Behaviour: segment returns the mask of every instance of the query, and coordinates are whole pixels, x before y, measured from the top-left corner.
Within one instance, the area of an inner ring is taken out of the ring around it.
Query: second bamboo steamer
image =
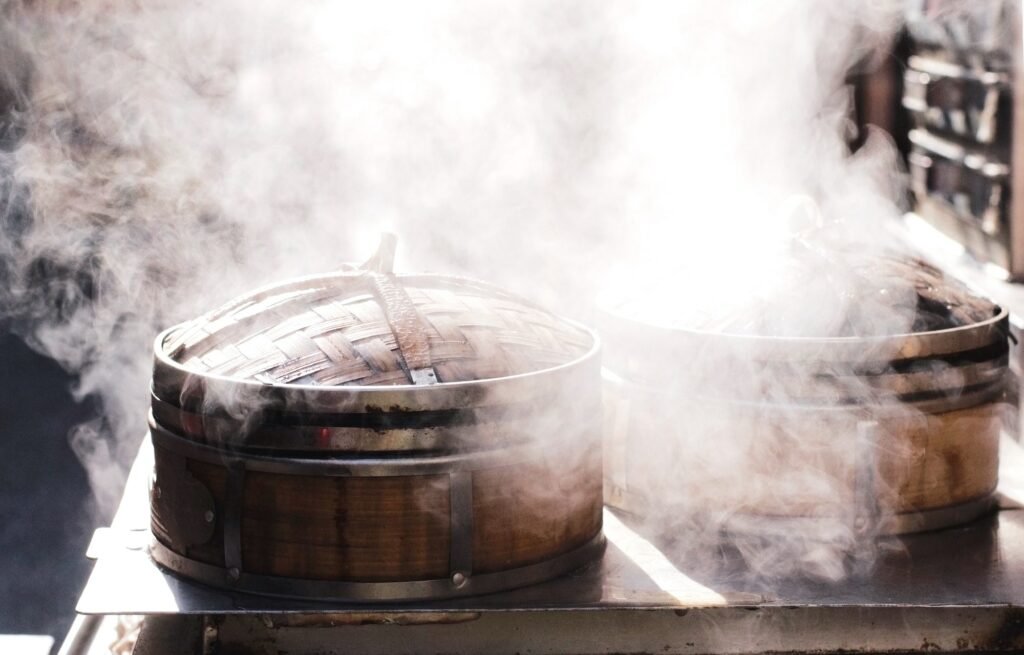
[[[636,303],[606,306],[600,325],[606,342],[605,398],[606,438],[605,490],[608,504],[638,514],[656,516],[667,507],[707,516],[728,531],[786,533],[795,530],[848,530],[852,534],[898,534],[945,527],[974,519],[990,510],[998,476],[998,450],[1008,371],[1008,312],[975,295],[920,261],[881,260],[873,266],[891,266],[923,296],[938,295],[942,303],[919,299],[933,315],[920,330],[899,334],[824,337],[776,335],[687,328],[647,321]]]

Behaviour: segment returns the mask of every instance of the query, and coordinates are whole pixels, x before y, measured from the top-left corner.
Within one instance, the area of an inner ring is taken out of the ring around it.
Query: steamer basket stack
[[[595,334],[491,286],[460,278],[432,275],[395,275],[390,272],[393,244],[388,244],[365,267],[285,282],[251,293],[210,314],[166,331],[156,340],[151,423],[156,463],[151,495],[154,559],[178,575],[214,586],[280,596],[351,601],[403,601],[441,598],[497,591],[549,579],[597,559],[603,551],[599,347]]]

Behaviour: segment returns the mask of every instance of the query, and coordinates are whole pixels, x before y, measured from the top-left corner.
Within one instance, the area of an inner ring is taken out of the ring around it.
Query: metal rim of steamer
[[[154,445],[190,459],[223,466],[229,469],[286,475],[365,477],[383,477],[413,475],[430,475],[479,470],[508,464],[545,451],[539,443],[514,444],[503,448],[455,453],[391,457],[369,457],[359,456],[351,458],[338,457],[320,458],[282,457],[221,449],[184,438],[152,423],[149,431]]]
[[[981,497],[953,505],[918,511],[904,512],[880,517],[868,526],[854,526],[854,531],[881,536],[896,536],[942,529],[959,525],[972,521],[992,511],[996,503],[994,490]],[[810,517],[766,517],[738,514],[729,518],[724,527],[726,532],[735,536],[781,536],[799,534],[814,534],[813,526],[822,527],[829,525],[827,520]]]
[[[881,517],[871,527],[871,533],[880,537],[905,535],[942,529],[961,525],[979,518],[993,511],[997,505],[996,494],[994,490],[983,496],[953,505],[924,510],[899,513]],[[813,517],[787,517],[736,513],[730,516],[722,523],[722,534],[733,537],[784,537],[796,534],[816,534],[815,529],[837,524],[838,518],[824,519]],[[648,503],[643,494],[613,486],[606,491],[606,502],[609,506],[635,516],[646,515]],[[850,530],[857,530],[851,524]]]
[[[234,448],[327,453],[444,450],[490,447],[509,441],[528,441],[531,424],[552,409],[581,408],[581,385],[593,385],[593,399],[600,399],[600,343],[594,332],[586,331],[594,337],[593,347],[580,358],[557,367],[514,376],[475,381],[436,384],[429,387],[406,385],[387,387],[321,387],[274,385],[206,376],[202,382],[208,389],[218,384],[226,397],[239,397],[235,385],[253,394],[252,406],[261,411],[284,407],[289,415],[288,422],[265,420],[240,419],[218,414],[220,407],[203,408],[203,413],[186,410],[153,392],[150,421],[184,438]],[[492,428],[482,435],[482,428]]]
[[[792,416],[803,413],[830,414],[870,418],[905,415],[909,409],[914,411],[933,414],[955,411],[978,405],[1002,400],[1006,393],[1008,363],[1004,360],[993,368],[998,374],[991,380],[972,387],[959,389],[938,389],[931,393],[917,398],[907,399],[895,394],[890,395],[880,394],[829,401],[815,398],[793,399],[786,403],[728,398],[713,396],[695,396],[691,401],[731,408],[736,411],[752,412],[767,419],[775,415]],[[625,395],[640,394],[654,398],[662,398],[661,402],[673,397],[673,392],[660,389],[654,389],[647,385],[627,380],[606,368],[601,371],[603,384],[613,387]]]
[[[527,379],[500,378],[459,384],[468,399],[463,407],[432,409],[414,409],[398,404],[400,393],[383,387],[376,404],[363,403],[354,408],[346,387],[338,387],[333,409],[322,396],[318,412],[304,405],[303,410],[278,412],[264,396],[253,400],[248,416],[227,416],[216,408],[187,410],[152,394],[149,422],[183,438],[227,449],[329,455],[349,452],[456,451],[495,447],[532,441],[538,429],[551,429],[553,412],[559,413],[563,425],[577,425],[597,413],[601,380],[599,351],[595,347],[582,358],[555,369],[526,374]],[[267,394],[290,393],[287,387],[266,385]],[[442,383],[429,388],[443,395]],[[487,390],[479,394],[475,384],[484,385]],[[396,401],[387,405],[381,395]],[[419,393],[416,387],[408,387],[410,393]],[[275,401],[287,407],[290,400]],[[504,380],[517,387],[502,385]],[[449,404],[442,398],[440,404]]]
[[[396,406],[406,411],[423,411],[457,409],[472,405],[494,394],[501,394],[502,399],[529,400],[560,387],[579,365],[598,358],[601,348],[601,340],[595,331],[574,321],[558,319],[586,334],[591,340],[591,347],[578,358],[560,365],[520,374],[486,379],[419,385],[410,384],[379,386],[352,385],[334,386],[303,385],[297,384],[273,385],[253,380],[244,380],[192,370],[176,361],[167,353],[165,345],[171,336],[188,324],[173,326],[157,336],[154,343],[154,393],[163,400],[185,396],[211,387],[229,397],[231,392],[250,392],[256,396],[263,392],[271,394],[269,400],[313,412],[375,411]],[[452,276],[434,275],[430,276],[398,275],[400,281],[425,282],[450,288],[484,290],[533,306],[530,302],[480,282]],[[318,282],[325,284],[344,275],[336,274],[292,281],[260,290],[242,299],[254,300]]]
[[[887,361],[941,357],[984,348],[1007,338],[1009,331],[1009,311],[997,306],[998,311],[991,318],[968,325],[933,331],[872,337],[789,337],[725,334],[651,324],[605,308],[600,311],[610,331],[644,335],[655,343],[697,348],[710,346],[721,347],[732,356],[761,361],[863,362],[873,353],[876,359]]]
[[[595,331],[571,320],[558,319],[589,337],[590,347],[579,357],[560,365],[520,374],[486,379],[430,384],[317,386],[294,384],[270,384],[195,371],[176,361],[165,347],[175,333],[188,327],[187,323],[167,329],[156,338],[152,394],[153,420],[183,437],[238,448],[329,453],[342,452],[462,449],[492,445],[473,427],[501,422],[505,429],[500,439],[514,438],[515,421],[524,421],[558,402],[579,403],[579,385],[589,377],[598,385],[602,342]],[[534,307],[533,303],[497,288],[471,279],[440,275],[396,275],[403,282],[490,293]],[[287,281],[255,291],[234,303],[251,301],[291,291],[320,289],[346,281],[345,272]],[[249,406],[253,414],[267,413],[255,421],[233,417],[227,400]]]
[[[535,584],[569,573],[597,560],[604,552],[606,541],[601,531],[589,541],[580,547],[541,562],[498,572],[475,575],[461,571],[454,571],[449,578],[422,580],[386,582],[358,582],[298,579],[247,573],[236,568],[223,568],[200,562],[177,554],[155,539],[150,543],[150,554],[156,563],[181,576],[214,587],[249,593],[297,599],[314,599],[319,601],[372,602],[395,602],[444,599],[497,592]]]
[[[543,409],[534,403],[524,408],[479,408],[473,411],[451,413],[452,423],[445,425],[439,420],[424,421],[414,417],[408,425],[400,421],[389,421],[386,427],[372,424],[340,425],[344,420],[332,419],[333,425],[307,425],[269,420],[246,427],[244,441],[236,436],[239,432],[239,421],[234,419],[188,412],[153,396],[149,424],[159,426],[173,433],[207,444],[226,444],[233,448],[259,452],[316,453],[359,452],[392,453],[402,451],[432,451],[492,447],[528,441],[533,428],[537,426],[537,414]]]

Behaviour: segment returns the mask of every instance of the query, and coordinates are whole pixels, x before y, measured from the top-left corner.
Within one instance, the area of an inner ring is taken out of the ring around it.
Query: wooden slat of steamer
[[[883,514],[894,514],[938,508],[967,502],[984,496],[994,490],[998,475],[998,446],[1002,406],[997,402],[938,414],[917,414],[878,420],[874,495]],[[761,471],[769,487],[780,484],[779,470],[798,472],[802,469],[815,469],[823,480],[831,479],[838,488],[820,498],[787,497],[785,492],[766,497],[762,509],[765,513],[795,516],[820,515],[826,507],[830,512],[856,503],[854,486],[856,457],[852,450],[857,427],[852,423],[834,426],[837,438],[835,450],[802,451],[799,447],[788,451],[796,456],[779,462],[780,466]],[[788,439],[812,440],[812,435],[800,434],[800,426],[788,426]]]
[[[250,573],[322,580],[391,581],[445,578],[449,575],[450,540],[448,475],[356,478],[295,476],[250,472],[246,476],[242,524],[243,570]],[[590,452],[571,470],[559,476],[555,463],[536,460],[474,472],[474,573],[486,573],[539,562],[579,546],[591,539],[600,528],[602,497],[599,454]],[[188,546],[188,557],[223,567],[223,493],[226,470],[218,465],[189,460],[189,470],[213,492],[218,516],[214,537],[205,544]],[[171,508],[187,512],[192,508]]]
[[[774,425],[751,416],[721,416],[723,432],[715,437],[729,440],[743,452],[736,469],[718,471],[722,479],[713,485],[720,489],[708,502],[746,513],[786,517],[835,516],[849,510],[855,502],[855,481],[857,420],[849,416],[816,422],[811,414],[802,420],[791,419]],[[940,508],[980,498],[993,490],[998,478],[998,445],[1003,404],[990,403],[978,406],[939,414],[915,414],[878,420],[874,494],[885,514]],[[744,485],[736,485],[737,471],[742,471]],[[708,495],[697,490],[693,490],[693,496]]]
[[[580,461],[570,468],[564,461],[559,463],[537,459],[475,472],[473,482],[474,533],[473,538],[473,573],[488,573],[539,562],[582,545],[595,536],[600,528],[603,498],[600,449],[592,449],[580,455]]]
[[[449,499],[448,476],[362,477],[315,477],[248,472],[245,483],[242,525],[243,568],[246,572],[310,579],[362,581],[391,581],[444,578],[449,575]]]
[[[886,493],[895,494],[895,511],[900,512],[935,508],[961,503],[981,497],[992,491],[998,479],[998,448],[1003,404],[991,403],[976,407],[895,422],[886,426],[890,433],[900,435],[903,449],[902,456],[881,459],[879,465],[882,488],[878,491],[883,498]]]

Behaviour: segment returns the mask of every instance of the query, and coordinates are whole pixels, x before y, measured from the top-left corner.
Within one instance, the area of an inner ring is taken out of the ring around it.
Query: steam
[[[112,505],[144,429],[153,336],[164,327],[200,314],[257,285],[365,259],[381,230],[395,230],[402,241],[398,268],[468,274],[500,284],[588,323],[598,292],[635,301],[652,322],[670,322],[794,289],[787,256],[798,241],[826,262],[841,252],[877,252],[888,246],[878,226],[894,215],[901,180],[894,148],[878,133],[851,156],[846,74],[872,59],[895,34],[901,3],[894,0],[652,3],[586,2],[279,3],[228,1],[8,6],[4,14],[3,84],[13,90],[13,147],[0,156],[3,178],[0,310],[11,316],[31,344],[78,374],[77,394],[102,398],[105,420],[77,431],[73,441],[105,506]],[[708,546],[719,525],[696,525],[691,442],[666,442],[649,466],[663,507],[692,538],[692,553]],[[754,549],[744,555],[770,575],[795,571],[840,578],[856,535],[796,534],[784,549]],[[850,316],[849,278],[837,274],[811,290],[790,326],[825,330]],[[831,480],[809,468],[787,481],[786,497],[802,494],[822,508],[840,501]],[[732,475],[750,464],[709,426],[693,425],[693,416],[669,416],[722,448],[712,472]],[[912,313],[878,308],[865,332],[898,333],[911,324]],[[668,395],[700,386],[715,360],[680,368],[691,376]],[[733,377],[758,380],[778,396],[764,372],[743,367]],[[735,512],[747,499],[720,495],[720,512]],[[812,462],[817,444],[793,438]],[[712,500],[713,474],[703,487]]]

